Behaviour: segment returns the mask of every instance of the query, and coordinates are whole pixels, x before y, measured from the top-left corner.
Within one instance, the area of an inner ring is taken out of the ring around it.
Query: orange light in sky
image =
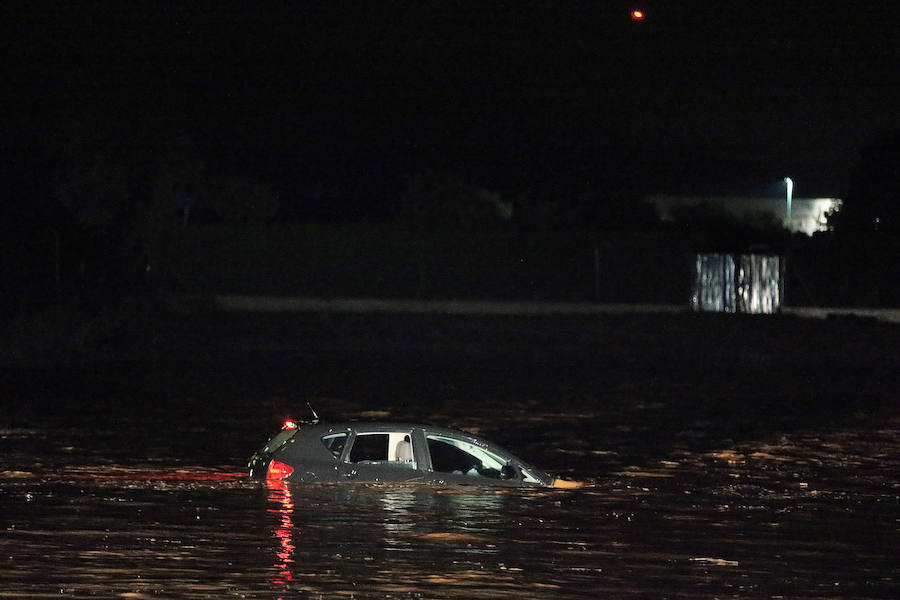
[[[639,10],[634,10],[631,12],[631,16],[633,20],[642,20],[645,16],[643,11]]]

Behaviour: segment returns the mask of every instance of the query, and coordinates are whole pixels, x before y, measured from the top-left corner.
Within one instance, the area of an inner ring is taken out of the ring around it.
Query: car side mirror
[[[517,471],[514,467],[509,464],[506,464],[501,467],[500,474],[500,479],[505,480],[513,479],[517,478]]]

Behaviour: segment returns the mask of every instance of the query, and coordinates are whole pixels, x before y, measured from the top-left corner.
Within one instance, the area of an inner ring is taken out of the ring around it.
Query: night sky
[[[900,76],[895,2],[516,2],[301,2],[269,4],[220,2],[4,3],[3,166],[8,202],[27,203],[29,195],[46,193],[41,182],[69,155],[130,144],[173,162],[200,162],[206,173],[241,173],[280,189],[283,204],[302,204],[314,187],[337,188],[364,213],[374,213],[417,172],[437,169],[506,196],[632,193],[781,194],[784,175],[794,177],[796,196],[840,195],[863,146],[900,125]],[[629,12],[642,8],[647,18],[635,23]]]

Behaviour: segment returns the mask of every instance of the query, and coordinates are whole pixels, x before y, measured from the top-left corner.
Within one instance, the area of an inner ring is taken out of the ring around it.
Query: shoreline
[[[355,298],[323,298],[296,296],[266,296],[239,294],[212,294],[204,295],[187,294],[170,296],[167,300],[170,306],[183,310],[187,307],[203,305],[227,312],[320,312],[343,313],[381,313],[435,315],[498,315],[521,316],[559,315],[685,314],[695,313],[689,306],[676,304],[540,302],[473,300],[434,300]],[[772,316],[783,315],[811,319],[824,319],[838,317],[851,317],[877,320],[892,323],[900,323],[900,308],[832,307],[784,307]]]

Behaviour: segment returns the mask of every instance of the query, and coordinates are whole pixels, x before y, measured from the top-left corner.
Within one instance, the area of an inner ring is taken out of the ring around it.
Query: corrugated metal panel
[[[692,306],[695,311],[730,312],[735,312],[735,297],[733,288],[734,278],[734,261],[732,255],[720,254],[697,254],[695,262],[695,275],[692,299]]]
[[[749,254],[740,255],[722,254],[697,254],[695,261],[695,277],[691,304],[694,311],[757,313],[776,313],[780,308],[782,296],[781,257],[773,255]]]
[[[757,314],[778,312],[781,302],[781,261],[779,256],[753,254],[755,255],[740,255],[740,266],[737,273],[738,308],[739,312]]]

